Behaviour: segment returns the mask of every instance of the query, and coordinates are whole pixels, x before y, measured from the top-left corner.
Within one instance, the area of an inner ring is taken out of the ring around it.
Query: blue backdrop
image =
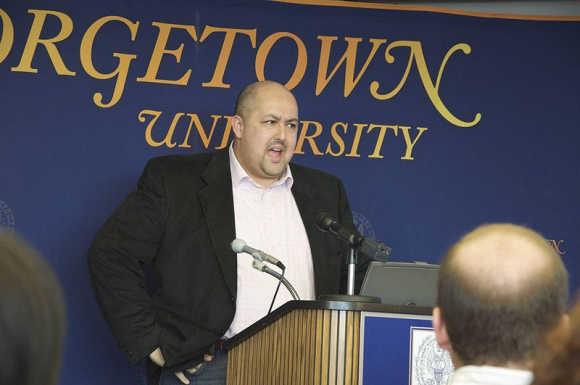
[[[33,0],[0,4],[0,110],[2,114],[0,149],[0,223],[23,234],[47,257],[65,286],[69,315],[68,338],[61,384],[131,384],[133,374],[117,349],[100,315],[87,276],[86,251],[98,227],[134,185],[147,159],[158,155],[210,150],[225,144],[235,96],[245,84],[265,77],[289,84],[299,101],[302,124],[295,161],[334,173],[344,180],[359,228],[393,247],[393,259],[437,262],[447,247],[466,231],[483,222],[509,221],[537,228],[557,248],[570,272],[572,289],[579,287],[578,232],[580,220],[579,146],[580,24],[577,20],[518,20],[391,9],[363,9],[249,1],[114,1],[86,2]]]

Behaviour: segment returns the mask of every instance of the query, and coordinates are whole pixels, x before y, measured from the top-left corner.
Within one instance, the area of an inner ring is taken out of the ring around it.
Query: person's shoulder
[[[314,168],[302,165],[292,162],[290,166],[294,178],[302,179],[316,183],[341,183],[338,177],[330,173]]]
[[[183,154],[173,155],[166,155],[152,158],[148,160],[146,168],[155,173],[161,173],[165,175],[173,175],[180,174],[185,172],[190,173],[198,171],[199,172],[203,171],[207,166],[210,161],[217,153],[210,152],[206,153]]]

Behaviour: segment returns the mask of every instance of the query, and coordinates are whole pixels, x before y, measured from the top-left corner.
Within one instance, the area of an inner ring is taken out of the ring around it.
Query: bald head
[[[466,235],[448,251],[445,261],[454,272],[459,275],[464,283],[480,291],[487,291],[489,295],[498,299],[503,298],[508,299],[519,294],[523,294],[538,282],[546,282],[555,274],[555,270],[563,269],[560,258],[544,238],[534,231],[524,227],[511,224],[491,224],[479,227]]]
[[[543,237],[531,229],[511,224],[492,224],[480,226],[466,235],[450,248],[441,263],[438,292],[438,304],[453,350],[464,364],[487,364],[501,366],[506,363],[529,362],[532,358],[541,335],[558,323],[564,313],[567,301],[567,273],[560,258]]]
[[[236,100],[235,110],[235,114],[243,118],[247,118],[250,112],[256,109],[257,106],[263,103],[265,97],[268,97],[269,93],[273,91],[277,91],[289,95],[298,108],[296,101],[292,93],[283,85],[278,82],[267,80],[252,83],[247,86],[241,91]]]

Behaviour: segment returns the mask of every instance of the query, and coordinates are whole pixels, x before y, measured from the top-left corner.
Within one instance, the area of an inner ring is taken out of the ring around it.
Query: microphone
[[[356,247],[363,241],[363,237],[356,233],[354,233],[340,225],[335,219],[324,212],[320,212],[316,218],[316,223],[319,229],[325,232],[329,231],[350,244],[351,246]]]
[[[375,240],[371,238],[363,238],[363,240],[359,247],[359,253],[365,255],[369,258],[376,261],[387,262],[392,250],[390,247],[379,241]]]
[[[231,243],[231,247],[234,252],[239,253],[243,252],[251,255],[257,260],[261,262],[264,261],[275,265],[284,270],[286,266],[280,261],[274,257],[260,250],[248,246],[244,240],[236,238]]]
[[[335,219],[324,212],[320,212],[316,218],[316,224],[321,231],[328,231],[334,234],[341,239],[345,240],[352,247],[358,249],[358,252],[374,260],[386,262],[391,252],[391,248],[386,245],[371,238],[366,238],[361,235],[346,228],[339,224]]]

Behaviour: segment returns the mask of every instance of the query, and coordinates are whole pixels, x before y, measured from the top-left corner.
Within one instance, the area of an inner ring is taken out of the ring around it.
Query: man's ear
[[[244,125],[242,117],[238,115],[234,115],[232,118],[232,127],[234,134],[237,139],[241,138],[243,135]]]
[[[445,322],[442,315],[440,307],[435,307],[432,314],[433,318],[432,322],[436,337],[437,342],[440,347],[452,354],[453,350],[449,338],[447,331]]]
[[[564,329],[564,333],[568,334],[572,332],[572,324],[571,322],[569,313],[564,313],[561,318],[559,323],[557,327]]]
[[[544,337],[544,341],[552,350],[557,351],[559,350],[562,341],[568,340],[571,336],[572,331],[572,327],[569,314],[565,312],[561,317],[556,326],[551,329]]]

